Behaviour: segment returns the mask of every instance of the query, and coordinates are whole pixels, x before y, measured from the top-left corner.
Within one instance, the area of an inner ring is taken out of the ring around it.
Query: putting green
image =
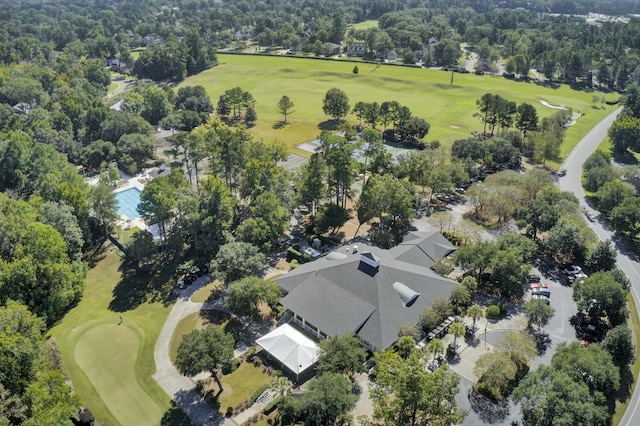
[[[164,411],[141,387],[136,378],[135,369],[139,346],[139,338],[133,331],[125,326],[113,324],[103,324],[89,330],[80,337],[75,348],[75,360],[93,385],[95,389],[118,422],[123,425],[156,425],[160,423]]]

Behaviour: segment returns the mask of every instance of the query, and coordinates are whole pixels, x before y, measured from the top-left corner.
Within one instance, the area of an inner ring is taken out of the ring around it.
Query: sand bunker
[[[562,110],[566,110],[567,109],[565,106],[561,105],[555,105],[551,104],[544,100],[540,100],[540,103],[545,106],[550,108]]]

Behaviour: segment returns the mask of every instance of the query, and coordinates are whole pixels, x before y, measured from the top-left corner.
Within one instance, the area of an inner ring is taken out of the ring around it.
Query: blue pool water
[[[137,207],[140,202],[140,197],[141,191],[136,188],[129,188],[129,189],[116,193],[116,199],[118,202],[118,214],[126,217],[130,219],[134,219],[139,217],[140,215],[137,211]]]

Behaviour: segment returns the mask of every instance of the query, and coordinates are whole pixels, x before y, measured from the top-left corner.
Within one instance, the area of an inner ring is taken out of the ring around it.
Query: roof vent
[[[362,252],[360,258],[361,262],[362,262],[374,268],[378,268],[380,265],[380,258],[379,258],[370,252]]]
[[[394,290],[402,302],[405,307],[410,307],[420,295],[420,294],[403,284],[399,282],[395,282],[392,286]]]

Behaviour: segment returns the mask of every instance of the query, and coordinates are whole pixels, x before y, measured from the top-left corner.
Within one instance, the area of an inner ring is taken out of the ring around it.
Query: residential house
[[[352,57],[362,57],[366,55],[367,49],[366,43],[362,42],[355,42],[347,46],[347,56]]]
[[[392,49],[386,54],[385,59],[387,61],[392,62],[397,60],[397,55],[395,50],[393,49]]]
[[[331,48],[331,51],[330,56],[333,55],[339,54],[341,51],[341,46],[340,44],[332,43],[327,43],[325,44]]]
[[[317,260],[304,264],[275,281],[287,293],[281,300],[282,305],[291,312],[292,320],[319,337],[324,338],[352,332],[359,336],[364,346],[373,351],[380,351],[390,347],[397,341],[401,325],[409,323],[418,324],[421,313],[433,303],[435,297],[440,296],[448,298],[456,282],[441,276],[430,269],[440,259],[452,253],[456,248],[438,232],[423,233],[410,232],[401,244],[389,250],[382,249],[363,242],[337,249]]]
[[[13,113],[20,115],[25,115],[29,114],[32,110],[38,107],[37,105],[33,105],[29,103],[25,102],[20,102],[12,106],[12,109]]]
[[[234,34],[234,39],[237,41],[242,40],[249,39],[253,37],[255,33],[255,27],[253,26],[249,26],[249,27],[241,29]]]

